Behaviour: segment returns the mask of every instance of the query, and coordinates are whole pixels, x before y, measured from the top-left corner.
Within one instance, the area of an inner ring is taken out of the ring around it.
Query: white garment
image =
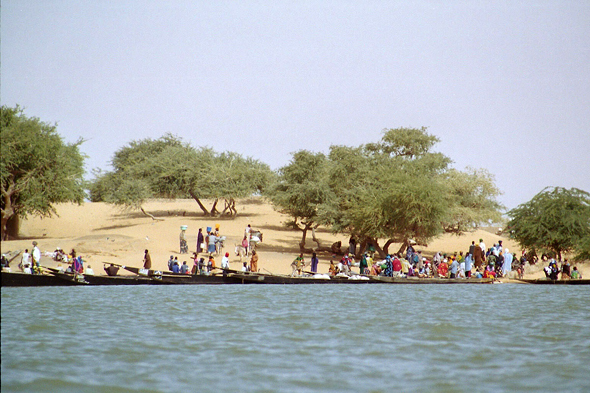
[[[505,277],[507,273],[511,271],[511,267],[513,259],[513,255],[508,252],[506,252],[506,253],[504,256],[504,260],[502,268],[502,272]]]
[[[229,269],[229,258],[225,256],[223,258],[222,256],[221,265],[222,269]]]
[[[459,270],[458,277],[465,277],[465,261],[461,262],[460,267],[459,265]]]
[[[38,247],[36,246],[34,246],[32,253],[33,261],[36,262],[40,262],[41,254],[41,253]]]
[[[26,252],[22,254],[22,256],[21,261],[23,266],[31,262],[31,254],[27,252]]]
[[[484,242],[483,241],[479,243],[479,245],[483,252],[485,254],[487,250],[486,250],[485,246],[486,247]]]
[[[87,268],[86,267],[85,272],[84,274],[89,275],[94,275],[94,273],[93,269],[89,268]]]

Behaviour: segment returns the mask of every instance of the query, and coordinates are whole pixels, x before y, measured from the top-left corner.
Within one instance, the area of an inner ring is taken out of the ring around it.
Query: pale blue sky
[[[384,128],[425,126],[442,141],[435,148],[451,157],[459,170],[467,166],[489,169],[503,193],[500,199],[509,209],[529,200],[546,186],[578,187],[590,192],[590,1],[575,1],[112,1],[2,0],[1,7],[1,105],[22,105],[27,115],[58,123],[58,131],[69,142],[87,138],[81,149],[89,156],[86,169],[107,168],[114,152],[132,140],[172,133],[197,146],[209,146],[218,151],[232,151],[264,161],[274,169],[289,163],[290,153],[302,149],[327,152],[331,144],[357,145],[378,140]]]

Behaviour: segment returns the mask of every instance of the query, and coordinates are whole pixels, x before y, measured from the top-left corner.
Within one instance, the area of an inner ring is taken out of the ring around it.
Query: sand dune
[[[2,242],[2,251],[30,248],[32,241],[36,239],[42,252],[53,252],[58,246],[69,252],[73,247],[97,273],[102,273],[103,263],[111,262],[132,266],[141,266],[145,248],[150,251],[154,268],[164,270],[171,255],[191,265],[190,255],[196,250],[197,229],[220,225],[221,234],[227,237],[224,250],[230,253],[231,268],[238,269],[242,266],[234,251],[235,245],[241,242],[245,229],[248,224],[264,233],[263,241],[258,248],[260,258],[258,266],[262,271],[276,273],[291,273],[290,263],[299,253],[298,243],[301,239],[301,232],[286,228],[283,223],[290,218],[277,212],[260,197],[238,201],[238,215],[235,219],[203,217],[194,200],[154,200],[145,204],[144,208],[158,219],[154,220],[138,212],[126,212],[106,203],[62,204],[56,205],[58,216],[51,218],[31,218],[22,221],[20,240]],[[505,246],[520,256],[520,250],[516,243],[504,237],[494,234],[493,230],[479,229],[463,236],[445,235],[430,242],[427,247],[418,247],[428,257],[439,251],[450,253],[468,250],[472,240],[478,241],[481,237],[488,247],[502,239]],[[334,234],[320,228],[316,234],[322,245],[328,246],[337,241],[342,241],[343,247],[348,246],[348,237]],[[180,225],[186,225],[189,254],[179,254]],[[320,254],[320,272],[327,272],[331,254]],[[530,269],[529,277],[540,277],[543,273],[538,269]],[[49,258],[44,257],[42,263],[49,266],[57,265]],[[397,251],[400,245],[391,245],[390,252]],[[308,233],[308,247],[314,246]],[[588,270],[583,264],[583,274]],[[305,255],[307,262],[311,256]],[[221,255],[215,259],[220,261]]]

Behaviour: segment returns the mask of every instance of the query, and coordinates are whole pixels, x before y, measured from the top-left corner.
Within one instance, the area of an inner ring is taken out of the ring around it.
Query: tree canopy
[[[91,201],[102,201],[140,210],[149,215],[142,207],[146,200],[152,198],[181,198],[190,197],[194,199],[205,215],[218,215],[217,204],[221,198],[225,203],[225,209],[220,213],[237,214],[235,203],[236,198],[246,197],[262,191],[272,176],[272,172],[267,165],[251,158],[245,158],[238,154],[231,152],[217,153],[209,148],[196,148],[169,133],[155,140],[149,138],[132,142],[118,150],[111,161],[114,171],[110,172],[96,172],[96,178],[90,187]],[[204,204],[202,199],[214,199],[213,205],[208,209]]]
[[[327,181],[327,158],[322,153],[314,153],[302,150],[293,154],[290,164],[279,169],[277,181],[267,190],[266,194],[277,210],[294,218],[288,224],[303,232],[300,248],[304,250],[305,246],[307,231],[316,228],[319,224],[317,218],[318,208],[332,196]]]
[[[511,234],[520,245],[536,254],[541,253],[552,253],[560,259],[563,253],[574,251],[578,253],[578,257],[587,259],[590,254],[590,193],[576,188],[568,189],[560,187],[547,187],[527,202],[518,206],[507,213],[510,218],[508,225]]]
[[[307,152],[296,152],[290,164],[279,171],[279,187],[270,188],[271,200],[279,210],[291,215],[296,220],[302,217],[301,211],[304,207],[307,226],[325,224],[335,233],[350,234],[360,239],[362,248],[371,243],[381,254],[386,254],[391,243],[401,243],[403,248],[409,244],[410,239],[423,244],[443,232],[459,233],[476,228],[481,223],[500,220],[501,205],[495,199],[500,193],[491,175],[487,171],[470,169],[464,172],[450,168],[451,159],[432,150],[439,138],[427,133],[426,128],[416,129],[401,128],[385,130],[381,141],[355,147],[331,146],[328,157],[322,158],[321,165],[303,158],[324,156]],[[297,177],[290,176],[294,172],[306,175]],[[380,239],[386,241],[381,248]],[[312,173],[310,167],[314,163],[315,167]],[[312,198],[320,194],[323,198]]]
[[[48,124],[35,117],[27,117],[19,106],[13,108],[2,106],[1,110],[0,129],[1,150],[0,159],[1,192],[3,197],[0,202],[2,239],[18,236],[18,225],[9,228],[8,222],[31,215],[50,216],[55,213],[54,204],[62,202],[82,203],[85,196],[84,187],[84,156],[79,150],[82,140],[72,144],[64,142],[61,136],[57,133],[56,126]]]

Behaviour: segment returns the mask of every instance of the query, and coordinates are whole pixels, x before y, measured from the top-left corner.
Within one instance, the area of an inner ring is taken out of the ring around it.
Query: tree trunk
[[[219,213],[216,208],[217,204],[219,200],[217,197],[214,202],[210,211],[210,215],[213,216],[219,215]]]
[[[7,240],[8,240],[8,230],[7,232],[8,215],[3,212],[1,219],[1,237],[2,241]]]
[[[299,244],[301,253],[309,253],[313,252],[313,249],[309,248],[305,248],[307,232],[312,226],[311,224],[303,224],[305,225],[303,229],[299,228],[303,233],[301,242]]]
[[[14,216],[14,214],[8,215],[7,213],[3,212],[1,219],[1,238],[4,242],[4,240],[8,240],[14,237],[9,228],[8,224],[10,219]]]
[[[220,214],[221,216],[225,215],[228,210],[230,210],[229,211],[228,215],[229,213],[231,216],[231,212],[229,203],[227,199],[224,199],[224,208]]]
[[[316,225],[316,226],[312,228],[312,239],[317,245],[317,249],[319,249],[321,248],[321,244],[320,242],[317,238],[315,233],[315,229],[317,229],[318,225]]]
[[[403,254],[409,245],[409,240],[405,238],[401,245],[399,250],[398,251],[402,256]]]
[[[204,216],[210,216],[211,214],[196,195],[192,190],[188,192],[191,196],[197,203],[203,212],[204,214]]]
[[[236,208],[236,203],[235,199],[231,198],[230,206],[230,210],[234,219],[237,216],[238,212]]]
[[[375,249],[375,251],[378,252],[378,253],[381,258],[385,258],[386,254],[383,249],[379,246],[378,239],[374,238],[369,238],[369,239],[373,245],[374,243]]]
[[[302,229],[302,239],[300,243],[299,244],[301,253],[302,252],[304,252],[306,241],[307,231],[309,228],[309,226],[308,225],[304,225],[306,226]]]
[[[141,212],[145,215],[149,217],[153,220],[163,221],[163,219],[154,217],[153,215],[147,212],[142,208],[144,207],[140,207]]]
[[[363,254],[367,248],[367,239],[365,238],[363,238],[360,243],[359,246],[359,255],[363,255]]]
[[[388,239],[386,243],[385,243],[383,247],[383,252],[384,250],[385,254],[389,254],[389,252],[388,250],[390,245],[394,243],[395,241],[392,239]]]
[[[9,235],[18,235],[18,232],[14,234],[9,233],[8,226],[9,220],[17,213],[12,203],[12,196],[14,195],[16,186],[11,175],[9,178],[10,184],[7,190],[2,183],[1,191],[2,197],[4,201],[4,207],[1,211],[1,220],[0,235],[2,240],[8,240]]]
[[[7,233],[8,239],[17,239],[19,238],[20,228],[20,217],[17,213],[8,220],[7,225]]]

